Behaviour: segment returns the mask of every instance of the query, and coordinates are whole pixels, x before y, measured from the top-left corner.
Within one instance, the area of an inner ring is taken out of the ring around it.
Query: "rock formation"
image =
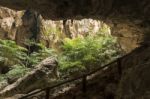
[[[21,11],[17,11],[9,9],[4,7],[0,7],[0,38],[2,39],[6,39],[15,40],[17,44],[22,45],[20,46],[25,46],[25,44],[24,44],[26,40],[30,39],[34,40],[38,42],[40,37],[40,35],[42,31],[42,19],[40,15],[36,12],[31,10]]]
[[[14,40],[15,38],[15,31],[17,31],[13,28],[15,28],[14,25],[15,19],[17,15],[17,12],[14,11],[10,9],[2,7],[0,7],[0,38],[3,39],[10,39]],[[19,15],[19,12],[18,13]]]
[[[43,27],[42,23],[42,19],[40,15],[39,13],[38,15],[38,13],[31,10],[25,10],[27,11],[23,12],[24,13],[22,17],[21,15],[21,25],[19,25],[16,29],[16,35],[15,39],[17,44],[24,46],[26,46],[25,44],[27,40],[36,41],[34,42],[39,42],[40,36],[42,32],[42,25]]]
[[[19,79],[14,83],[10,85],[9,85],[6,87],[1,91],[0,92],[0,98],[5,97],[12,96],[16,94],[24,94],[36,89],[44,88],[49,85],[47,84],[52,84],[57,79],[58,75],[57,66],[58,64],[56,60],[52,58],[48,57],[50,58],[47,58],[40,63],[40,64],[35,67],[37,68],[26,75],[22,78]]]

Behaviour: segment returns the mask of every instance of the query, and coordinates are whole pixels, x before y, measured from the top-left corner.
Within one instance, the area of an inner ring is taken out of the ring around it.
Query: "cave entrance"
[[[60,70],[65,71],[73,72],[78,71],[80,71],[80,68],[85,69],[88,71],[95,69],[112,61],[119,57],[124,53],[121,48],[116,37],[111,34],[111,28],[105,23],[99,20],[89,19],[84,19],[80,20],[63,20],[59,21],[45,20],[43,23],[43,30],[41,37],[40,42],[48,48],[50,48],[55,49],[57,53],[60,57],[58,57],[60,65]]]

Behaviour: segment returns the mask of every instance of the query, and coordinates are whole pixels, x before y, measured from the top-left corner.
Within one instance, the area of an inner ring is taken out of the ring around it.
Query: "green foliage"
[[[10,78],[13,77],[19,78],[20,77],[24,76],[30,69],[24,66],[16,65],[12,67],[12,68],[5,76]]]
[[[44,39],[46,39],[54,43],[59,41],[63,39],[64,35],[63,34],[59,28],[60,27],[52,28],[48,27],[50,28],[45,28],[45,30],[42,35],[44,36]]]
[[[107,63],[111,61],[119,55],[116,42],[116,39],[109,35],[102,35],[100,36],[88,36],[84,38],[80,38],[80,37],[73,39],[68,39],[68,38],[64,40],[63,50],[64,48],[64,50],[62,54],[59,59],[60,70],[64,71],[68,70],[72,68],[78,68],[87,70],[91,70],[93,68],[97,68],[98,66],[102,66],[102,65]]]
[[[1,74],[0,77],[0,82],[4,81],[5,79],[7,82],[7,78],[11,78],[11,79],[15,78],[19,78],[24,76],[26,73],[30,71],[30,68],[28,68],[24,66],[19,65],[15,65],[13,66],[12,66],[10,71],[9,72],[5,74]]]
[[[4,81],[5,79],[5,75],[2,75],[1,73],[0,78],[0,82]]]
[[[47,48],[43,45],[38,43],[36,43],[34,44],[40,48],[38,51],[35,51],[33,52],[27,56],[27,64],[25,64],[29,67],[32,67],[36,65],[44,59],[51,56],[56,57],[55,51],[53,49]]]
[[[75,72],[79,73],[81,71],[85,71],[85,70],[89,71],[93,69],[95,69],[113,60],[119,56],[120,55],[119,50],[119,48],[116,41],[116,38],[112,37],[109,33],[109,27],[104,25],[102,29],[100,29],[98,33],[93,33],[93,28],[91,28],[91,33],[87,33],[86,37],[82,37],[85,35],[83,34],[77,36],[81,36],[79,37],[73,38],[75,39],[70,39],[68,38],[64,39],[64,35],[63,35],[61,30],[57,27],[56,29],[51,28],[44,32],[43,34],[44,38],[43,38],[45,41],[48,40],[48,44],[54,49],[53,45],[62,45],[59,52],[59,56],[58,58],[59,66],[60,71],[63,71],[60,73],[65,73],[66,76],[68,73]],[[0,65],[4,67],[5,66],[12,66],[10,71],[4,75],[0,75],[0,81],[2,80],[6,80],[7,77],[17,77],[17,78],[21,77],[27,73],[31,69],[44,59],[48,57],[57,57],[58,55],[58,54],[56,54],[55,50],[50,48],[47,48],[43,45],[38,43],[33,40],[28,40],[24,43],[27,47],[27,49],[19,46],[14,41],[6,40],[0,40]]]
[[[27,73],[31,68],[40,62],[44,59],[48,57],[53,55],[54,57],[54,51],[51,49],[47,48],[41,44],[33,42],[28,43],[28,45],[30,45],[34,44],[40,48],[37,52],[34,52],[30,54],[29,55],[27,49],[24,48],[18,45],[13,41],[9,40],[0,40],[0,65],[2,66],[9,66],[9,67],[11,70],[7,73],[2,75],[1,73],[0,77],[0,81],[2,81],[6,79],[7,77],[11,78],[13,77],[17,78],[21,77]],[[1,66],[0,68],[1,70]],[[6,67],[2,67],[4,68]],[[29,66],[30,68],[28,68]]]
[[[24,48],[18,45],[13,41],[9,40],[0,40],[0,69],[4,68],[8,68],[12,69],[7,73],[5,74],[1,74],[0,77],[0,82],[4,80],[6,80],[7,77],[11,77],[9,78],[16,77],[20,77],[24,75],[27,70],[26,66],[25,68],[24,66],[24,62],[26,59],[27,55],[26,52],[27,54],[27,49]]]
[[[0,61],[1,65],[8,66],[14,65],[17,64],[22,64],[22,61],[25,60],[26,52],[27,50],[24,48],[17,45],[14,41],[8,40],[0,40]]]
[[[54,50],[50,49],[51,48],[47,48],[43,45],[32,41],[25,42],[29,45],[27,46],[33,45],[37,46],[39,48],[38,51],[35,51],[29,54],[28,53],[27,49],[18,45],[13,41],[9,40],[0,40],[0,65],[5,66],[12,66],[18,64],[22,65],[23,66],[31,67],[37,64],[44,59],[51,56],[54,56]]]

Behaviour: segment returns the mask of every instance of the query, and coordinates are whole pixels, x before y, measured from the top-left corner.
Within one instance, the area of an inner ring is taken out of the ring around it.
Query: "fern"
[[[4,64],[3,65],[9,66],[17,64],[23,64],[22,61],[25,60],[26,54],[27,49],[26,51],[26,49],[22,47],[17,45],[14,41],[8,40],[0,40],[0,62]]]
[[[59,62],[60,68],[62,71],[71,69],[72,68],[76,68],[85,69],[89,70],[93,68],[97,68],[97,66],[100,66],[107,63],[111,61],[119,55],[117,47],[116,39],[109,35],[97,36],[98,35],[94,36],[88,36],[84,38],[80,38],[80,37],[73,39],[66,38],[64,41],[64,45],[62,46],[63,48],[63,52],[59,59]]]

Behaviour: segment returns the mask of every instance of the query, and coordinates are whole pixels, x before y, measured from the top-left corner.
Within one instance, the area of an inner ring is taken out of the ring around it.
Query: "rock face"
[[[43,43],[44,40],[46,46],[48,47],[59,47],[59,45],[62,45],[62,42],[65,37],[71,38],[87,36],[87,35],[91,35],[91,36],[96,34],[96,33],[109,35],[111,33],[110,31],[110,27],[105,24],[102,22],[98,20],[88,19],[84,19],[80,20],[66,20],[65,26],[63,21],[57,21],[47,20],[43,20],[43,23],[44,31],[41,36],[40,39]],[[56,48],[58,49],[60,48]],[[102,31],[103,30],[105,31]]]
[[[7,8],[1,7],[0,8],[0,38],[3,39],[7,39],[5,38],[9,39],[13,39],[14,40],[15,39],[15,35],[14,34],[15,30],[13,28],[14,25],[13,25],[15,21],[15,17],[17,16],[17,12],[14,11]]]
[[[25,10],[27,11],[21,13],[25,13],[21,16],[20,15],[21,19],[21,25],[20,25],[16,28],[17,32],[16,30],[16,35],[15,39],[17,43],[18,44],[24,46],[25,46],[25,42],[28,40],[33,40],[31,41],[39,42],[39,39],[42,32],[42,25],[43,27],[42,23],[42,19],[40,15],[39,13],[38,15],[38,13],[31,10]]]
[[[35,41],[39,41],[40,35],[42,31],[42,19],[40,15],[36,12],[31,10],[21,11],[17,11],[2,7],[0,7],[0,39],[6,39],[15,40],[17,44],[22,45],[20,46],[24,46],[25,41],[28,39],[32,39],[32,40],[34,39]]]
[[[41,13],[43,17],[45,17],[51,19],[62,19],[67,18],[65,19],[72,18],[88,18],[86,17],[97,18],[112,17],[116,19],[117,18],[127,18],[131,17],[138,16],[137,18],[143,17],[143,16],[148,18],[148,15],[150,15],[149,10],[150,9],[149,4],[150,4],[149,0],[121,0],[123,1],[117,0],[75,0],[77,1],[71,0],[41,0],[43,1],[35,0],[0,0],[0,4],[1,6],[5,6],[10,8],[18,10],[29,9],[33,9]]]
[[[149,35],[150,29],[149,30],[150,25],[148,24],[144,21],[137,20],[133,22],[131,22],[128,20],[124,21],[126,22],[119,24],[121,23],[116,22],[114,25],[113,23],[111,28],[112,32],[112,36],[113,35],[117,37],[120,44],[122,48],[125,52],[129,52],[133,50],[135,48],[141,45],[142,42],[147,43],[149,42],[148,38],[150,37]]]
[[[36,89],[45,88],[48,84],[52,84],[57,78],[58,77],[57,70],[57,65],[58,65],[56,60],[52,58],[46,58],[46,59],[42,61],[38,66],[37,64],[37,68],[26,75],[22,78],[19,79],[14,83],[8,86],[1,91],[0,92],[0,98],[5,97],[12,96],[16,94],[23,94],[27,93]]]

